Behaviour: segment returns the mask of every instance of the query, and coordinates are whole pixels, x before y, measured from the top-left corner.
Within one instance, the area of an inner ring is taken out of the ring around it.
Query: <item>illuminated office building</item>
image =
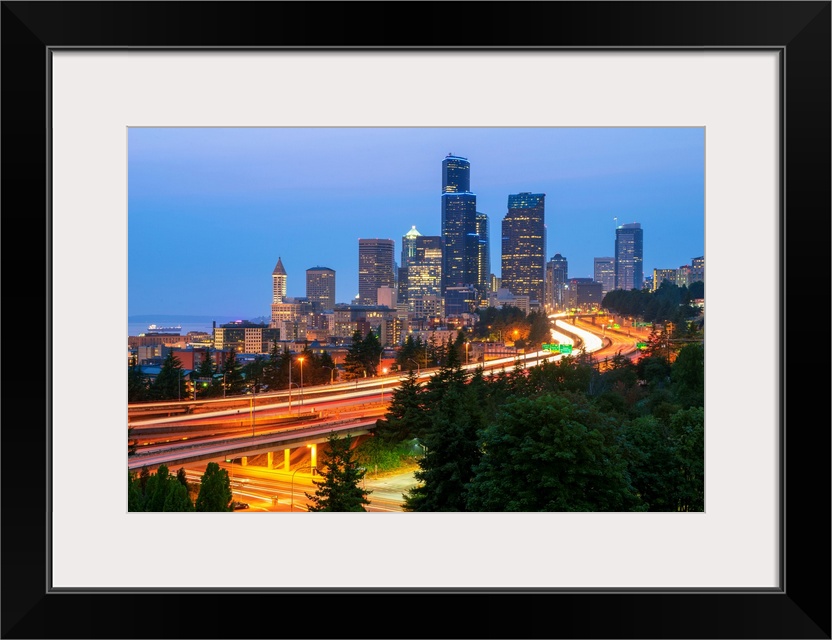
[[[643,269],[643,231],[639,222],[620,225],[616,228],[615,243],[615,289],[630,290],[634,289],[641,290],[644,282]]]
[[[383,287],[395,288],[394,257],[394,241],[390,239],[359,239],[359,296],[358,303],[362,305],[378,305],[378,288]]]
[[[546,308],[555,311],[560,311],[565,309],[565,286],[568,276],[568,264],[567,259],[558,253],[551,258],[546,267]]]
[[[479,240],[477,228],[476,195],[470,192],[470,164],[467,159],[449,154],[442,162],[441,229],[441,235],[444,244],[443,265],[443,293],[447,287],[477,285],[479,281]]]
[[[306,298],[312,304],[315,311],[330,311],[334,309],[335,303],[335,270],[325,267],[314,267],[306,270]]]
[[[594,280],[602,284],[602,295],[606,295],[609,292],[615,289],[615,257],[596,257],[594,260]]]
[[[533,194],[528,191],[508,196],[508,211],[502,222],[502,252],[501,285],[516,296],[526,295],[539,305],[544,305],[545,261],[545,194]]]

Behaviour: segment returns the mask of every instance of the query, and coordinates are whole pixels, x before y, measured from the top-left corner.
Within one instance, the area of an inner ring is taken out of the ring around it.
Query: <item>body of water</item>
[[[155,323],[158,326],[181,326],[180,334],[184,336],[191,331],[197,331],[206,332],[210,334],[213,332],[212,322],[166,322],[164,323]],[[148,325],[154,323],[141,322],[128,322],[128,336],[137,336],[143,333],[147,333]],[[218,321],[217,326],[220,326]]]
[[[195,331],[213,333],[213,323],[215,320],[217,328],[223,324],[236,320],[243,319],[224,316],[219,316],[215,318],[185,317],[178,319],[174,316],[168,315],[160,315],[157,319],[150,316],[137,316],[133,318],[140,318],[142,320],[128,319],[128,336],[137,336],[143,333],[147,333],[148,326],[152,324],[163,327],[181,326],[180,334],[184,336],[191,331]],[[259,322],[261,319],[254,320]]]

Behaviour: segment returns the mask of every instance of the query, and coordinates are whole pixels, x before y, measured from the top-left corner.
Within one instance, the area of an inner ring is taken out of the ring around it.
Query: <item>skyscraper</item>
[[[306,270],[306,297],[316,311],[330,311],[334,309],[335,303],[335,271],[331,268],[317,266]]]
[[[416,239],[422,235],[413,224],[411,228],[407,233],[402,236],[401,258],[400,267],[406,269],[410,262],[411,258],[415,255],[416,249]]]
[[[547,264],[546,285],[546,303],[549,308],[558,311],[565,309],[565,286],[568,280],[568,264],[567,259],[557,252],[550,260]]]
[[[408,266],[408,288],[407,295],[409,310],[413,311],[411,303],[417,298],[434,297],[441,298],[443,244],[440,236],[421,236],[416,238],[414,255]]]
[[[609,292],[615,289],[615,257],[596,257],[594,260],[594,281],[602,284],[602,295],[606,295]]]
[[[479,240],[476,230],[476,195],[470,192],[470,164],[467,159],[449,154],[442,162],[441,231],[444,246],[443,257],[443,291],[450,286],[477,285],[479,276]]]
[[[359,305],[378,305],[378,288],[385,286],[393,288],[395,284],[394,263],[394,241],[390,239],[359,239]]]
[[[533,194],[528,191],[508,196],[508,211],[502,222],[502,264],[501,271],[502,287],[508,289],[515,296],[527,295],[542,306],[544,302],[545,262],[545,194]]]
[[[273,272],[272,276],[273,282],[273,297],[272,304],[281,303],[285,299],[287,291],[287,274],[283,265],[280,256]]]
[[[485,213],[476,213],[476,224],[475,228],[478,238],[478,287],[484,296],[490,287],[490,245],[488,229],[488,217]]]
[[[407,296],[408,286],[407,277],[408,267],[416,251],[416,240],[421,236],[414,224],[409,231],[402,236],[401,261],[398,270],[398,301],[402,303],[407,302]]]
[[[643,272],[643,231],[639,222],[620,225],[616,228],[615,245],[615,289],[631,290],[633,289],[642,290],[644,281]]]

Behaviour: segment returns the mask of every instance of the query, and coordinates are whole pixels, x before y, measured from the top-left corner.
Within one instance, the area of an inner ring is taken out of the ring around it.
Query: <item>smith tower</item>
[[[281,258],[279,257],[276,265],[273,271],[272,277],[273,281],[273,304],[282,303],[286,297],[287,291],[287,273],[283,265]]]
[[[442,277],[442,293],[449,287],[477,286],[479,278],[479,240],[477,229],[476,195],[470,191],[470,164],[467,159],[450,154],[442,160],[441,231],[441,236],[444,243]]]
[[[544,305],[546,230],[544,214],[545,194],[535,194],[528,192],[508,195],[508,211],[502,222],[502,258],[501,269],[502,287],[509,289],[514,296],[529,296],[530,301],[535,300],[539,305]]]

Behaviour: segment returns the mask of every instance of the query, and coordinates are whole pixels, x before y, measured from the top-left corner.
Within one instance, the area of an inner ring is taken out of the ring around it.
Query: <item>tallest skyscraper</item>
[[[449,154],[442,161],[441,232],[444,247],[442,277],[442,293],[449,287],[460,287],[478,284],[479,274],[479,240],[477,229],[476,195],[470,191],[470,162],[465,158]]]

